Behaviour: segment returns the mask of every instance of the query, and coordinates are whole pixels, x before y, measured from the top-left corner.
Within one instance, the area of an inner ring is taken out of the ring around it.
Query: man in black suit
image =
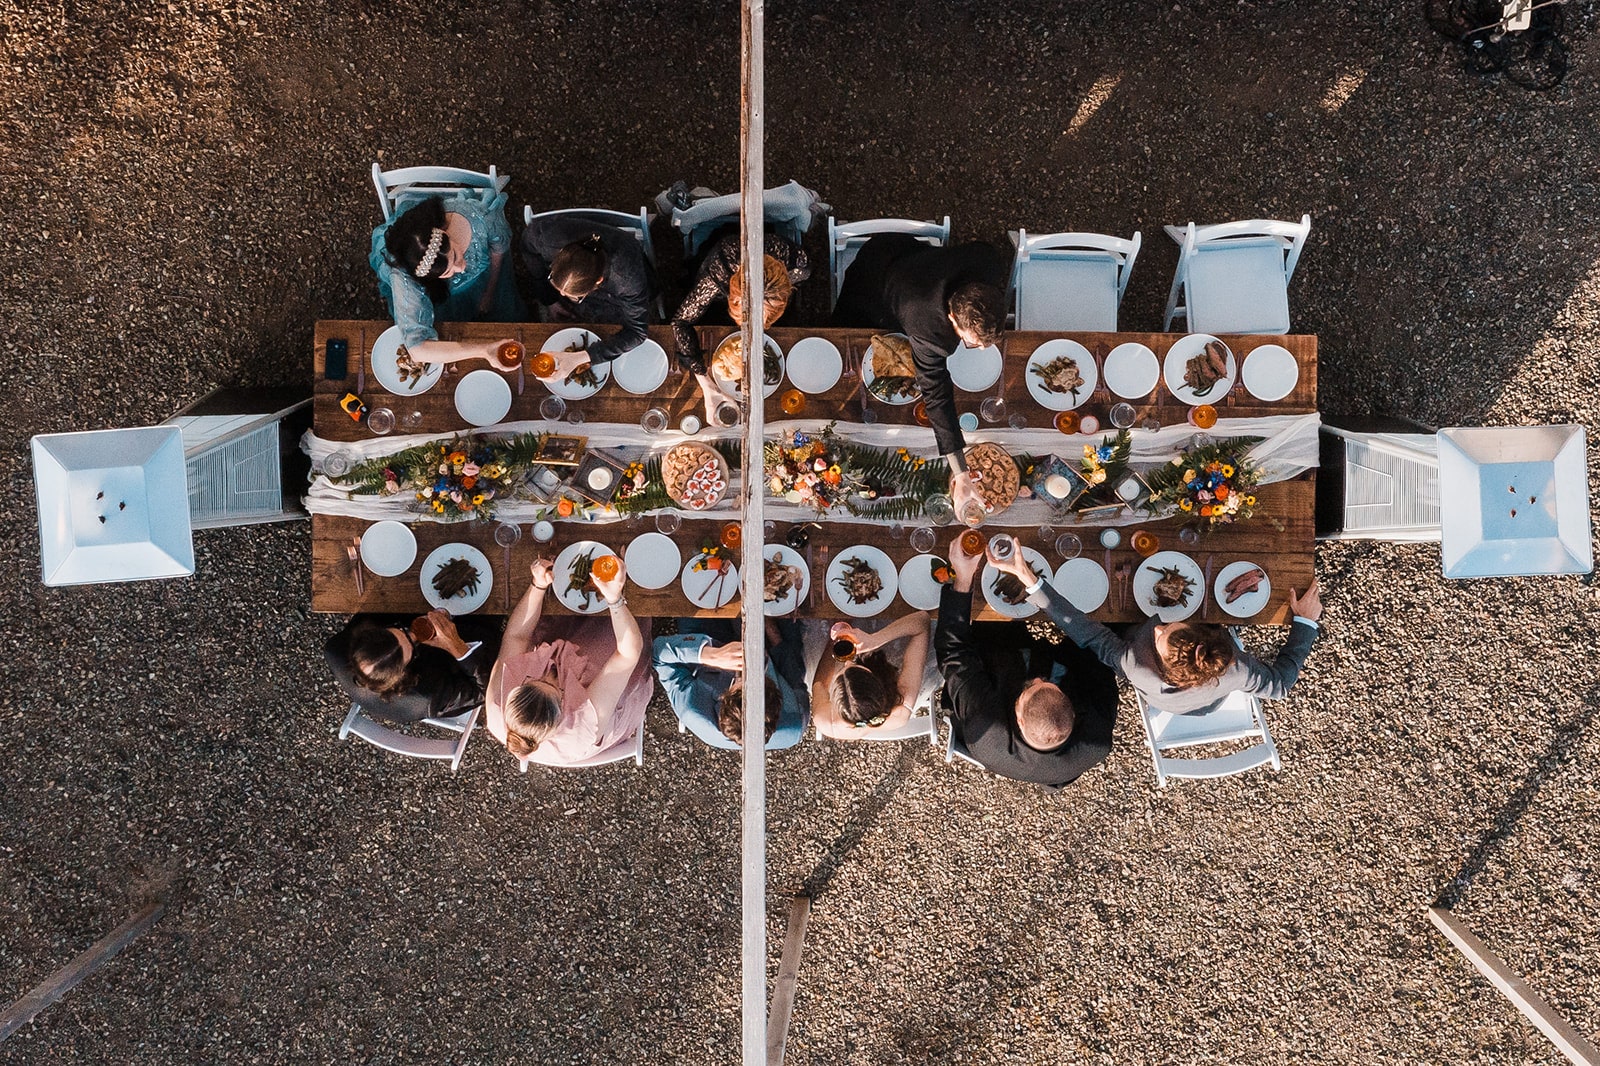
[[[462,618],[461,629],[446,611],[433,610],[427,616],[434,633],[425,643],[412,639],[410,628],[412,620],[403,616],[358,615],[325,643],[325,656],[339,686],[371,716],[400,724],[458,714],[482,703],[485,685],[499,650],[500,631],[489,619]]]
[[[1115,674],[1095,657],[1065,639],[1058,645],[1019,639],[1014,626],[987,626],[980,640],[971,622],[972,584],[984,558],[967,556],[955,542],[949,547],[955,581],[943,589],[934,641],[952,728],[972,757],[997,775],[1054,788],[1068,784],[1109,756],[1118,701]]]
[[[846,271],[832,321],[833,326],[904,332],[910,339],[921,393],[939,450],[948,460],[952,474],[950,491],[959,516],[968,500],[979,498],[964,461],[964,441],[955,407],[954,388],[945,363],[960,342],[977,349],[998,343],[1005,318],[1004,293],[1010,261],[1002,251],[982,241],[951,247],[933,247],[907,234],[884,234],[866,241]]]

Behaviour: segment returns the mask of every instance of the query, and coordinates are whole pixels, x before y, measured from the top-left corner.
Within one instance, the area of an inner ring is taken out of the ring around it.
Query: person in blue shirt
[[[682,725],[710,746],[737,751],[743,732],[743,655],[736,622],[724,619],[679,619],[677,635],[656,638],[653,645],[653,662],[658,679]],[[767,750],[791,747],[801,739],[808,721],[809,701],[804,682],[804,657],[799,623],[789,620],[768,620],[766,677],[767,727]]]

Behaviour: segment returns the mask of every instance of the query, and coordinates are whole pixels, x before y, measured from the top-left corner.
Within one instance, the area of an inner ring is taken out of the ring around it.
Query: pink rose
[[[461,473],[465,476],[476,476],[480,471],[479,465],[475,463],[469,462],[463,466]]]

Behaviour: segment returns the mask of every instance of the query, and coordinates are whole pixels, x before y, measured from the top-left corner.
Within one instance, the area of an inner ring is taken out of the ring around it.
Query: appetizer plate
[[[402,335],[399,326],[391,326],[378,337],[371,352],[371,362],[374,376],[387,391],[399,395],[418,395],[426,392],[434,386],[443,375],[444,363],[427,364],[422,376],[404,384],[399,377],[398,352],[402,344]]]
[[[992,345],[977,349],[971,348],[962,343],[949,356],[946,365],[954,386],[968,392],[979,392],[993,386],[1000,376],[1002,368],[1002,353],[998,347]]]
[[[1052,579],[1053,586],[1077,608],[1086,613],[1093,612],[1103,605],[1109,593],[1109,578],[1101,564],[1087,557],[1080,557],[1064,561]]]
[[[1027,389],[1036,402],[1048,410],[1058,411],[1073,410],[1088,400],[1095,388],[1098,380],[1098,370],[1092,353],[1080,343],[1069,339],[1061,338],[1048,341],[1038,347],[1029,357],[1024,372]],[[1079,372],[1084,382],[1075,394],[1051,392],[1044,387],[1044,381],[1034,370],[1062,357],[1071,358],[1077,363]]]
[[[869,617],[877,615],[890,605],[894,599],[898,588],[898,570],[888,555],[879,548],[869,545],[858,545],[837,551],[827,570],[825,584],[831,602],[849,617]],[[883,585],[874,597],[858,604],[848,597],[840,583],[848,568],[846,563],[858,559],[873,568]]]
[[[1285,347],[1275,344],[1263,344],[1252,350],[1245,358],[1242,370],[1242,382],[1247,392],[1253,397],[1264,402],[1278,401],[1290,394],[1298,383],[1299,367],[1292,353]]]
[[[1132,583],[1135,601],[1146,616],[1159,616],[1161,622],[1171,622],[1188,618],[1200,609],[1206,595],[1203,572],[1194,559],[1183,553],[1169,550],[1158,552],[1138,562]],[[1154,599],[1154,587],[1158,579],[1157,568],[1175,568],[1192,582],[1186,604],[1170,607],[1156,607]]]
[[[453,616],[470,613],[483,605],[489,598],[494,581],[492,569],[487,558],[477,547],[463,543],[450,543],[438,547],[425,558],[420,570],[420,585],[423,596],[432,608],[445,610]],[[432,586],[432,580],[447,563],[458,558],[465,558],[480,574],[476,593],[463,592],[445,600]]]
[[[697,607],[704,609],[720,608],[731,602],[739,594],[739,579],[737,568],[730,562],[725,561],[720,570],[696,570],[695,566],[705,558],[704,553],[697,553],[684,567],[681,574],[681,585],[686,596]]]
[[[1161,375],[1161,364],[1153,350],[1140,342],[1127,342],[1114,348],[1106,355],[1103,373],[1108,388],[1119,397],[1126,399],[1144,399],[1153,392]]]
[[[612,373],[612,365],[608,363],[591,364],[597,381],[593,386],[566,382],[565,379],[542,382],[550,392],[566,400],[573,401],[586,399],[595,395],[602,389]],[[545,341],[540,350],[555,353],[563,353],[576,346],[586,348],[602,339],[596,334],[581,327],[571,327],[556,332]]]
[[[918,554],[907,561],[899,570],[899,594],[906,603],[917,610],[937,610],[945,585],[933,577],[933,570],[942,567],[949,571],[949,562],[938,554]]]
[[[455,406],[462,418],[474,426],[489,426],[500,422],[509,411],[512,403],[512,388],[502,373],[493,370],[481,369],[466,374],[457,385],[455,392]]]
[[[769,382],[763,381],[763,399],[767,398],[776,393],[783,381],[784,354],[780,346],[769,335],[762,335],[766,351],[776,354],[779,360],[780,372],[776,381]],[[742,398],[742,382],[726,378],[718,371],[713,369],[711,375],[714,381],[725,391],[735,398]],[[735,333],[725,337],[718,347],[732,338],[739,335]]]
[[[581,555],[592,552],[592,558],[598,558],[604,555],[613,554],[609,548],[597,541],[584,540],[568,545],[557,555],[552,568],[554,579],[552,589],[563,606],[577,613],[586,614],[599,614],[607,609],[603,596],[596,589],[587,599],[580,593],[567,591],[573,564]]]
[[[417,544],[415,536],[408,526],[398,521],[387,520],[373,524],[362,534],[360,548],[361,560],[368,569],[378,576],[390,577],[400,575],[412,565],[417,553]]]
[[[1164,364],[1164,377],[1167,387],[1179,400],[1189,405],[1214,404],[1222,400],[1232,388],[1238,377],[1238,368],[1234,353],[1229,349],[1226,359],[1227,375],[1219,380],[1203,395],[1198,395],[1184,383],[1187,361],[1203,351],[1207,343],[1220,340],[1214,336],[1205,334],[1190,334],[1181,338],[1168,350]]]
[[[786,372],[791,383],[802,392],[814,395],[824,393],[838,382],[843,370],[843,360],[838,348],[831,341],[821,337],[806,337],[794,344],[790,349],[786,363]]]
[[[1007,603],[996,590],[995,585],[1003,573],[987,562],[981,574],[981,585],[985,599],[993,610],[1005,617],[1015,619],[1027,618],[1038,612],[1039,608],[1027,599],[1015,605]],[[1021,550],[1024,558],[1037,575],[1047,575],[1051,573],[1049,563],[1039,551],[1024,545]]]
[[[677,578],[682,564],[681,550],[672,539],[658,532],[647,532],[636,536],[625,551],[624,560],[628,578],[642,589],[657,589],[667,587]]]
[[[862,358],[861,373],[864,388],[869,389],[876,376],[873,368],[874,351],[870,343]],[[872,401],[898,406],[912,403],[921,397],[920,389],[913,387],[910,393],[903,393],[892,399],[881,398],[877,393],[870,393]],[[895,336],[910,340],[903,334],[890,334]]]
[[[1251,618],[1265,608],[1271,596],[1271,583],[1264,567],[1247,560],[1240,560],[1223,567],[1213,580],[1213,601],[1227,614],[1240,618]],[[1226,586],[1236,578],[1254,569],[1260,569],[1263,575],[1260,583],[1255,591],[1247,593],[1230,603],[1226,599]]]
[[[669,362],[667,354],[660,344],[648,338],[612,362],[612,371],[617,384],[626,391],[635,395],[652,395],[666,380],[669,370]]]
[[[808,567],[803,556],[795,550],[785,545],[767,545],[763,551],[763,557],[780,565],[794,567],[799,573],[798,583],[783,596],[771,601],[764,601],[764,613],[768,616],[780,616],[793,612],[809,592],[811,579]]]

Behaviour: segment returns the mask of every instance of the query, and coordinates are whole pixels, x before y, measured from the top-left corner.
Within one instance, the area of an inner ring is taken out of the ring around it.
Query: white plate
[[[509,411],[512,403],[512,390],[504,375],[496,371],[482,369],[470,372],[461,379],[455,390],[455,406],[461,417],[474,426],[489,426],[500,422]]]
[[[898,570],[888,555],[880,549],[870,545],[857,545],[837,552],[829,565],[825,579],[826,590],[832,603],[849,617],[872,617],[888,607],[895,597],[898,586]],[[874,598],[864,603],[851,602],[837,582],[846,569],[846,560],[863,560],[876,571],[882,582],[883,586]]]
[[[763,399],[767,398],[775,394],[783,382],[783,350],[770,335],[763,335],[764,346],[767,350],[776,354],[779,358],[780,372],[777,382],[763,382]],[[722,376],[718,371],[712,370],[711,378],[725,391],[735,398],[742,398],[742,382],[731,380]],[[723,341],[719,341],[718,347],[728,339],[723,337]]]
[[[584,553],[593,552],[592,558],[596,559],[604,555],[613,554],[609,548],[597,541],[585,540],[573,543],[562,549],[555,559],[552,570],[554,576],[552,589],[563,606],[578,613],[587,614],[597,614],[607,609],[603,596],[596,590],[586,600],[581,594],[567,590],[571,568],[575,560]]]
[[[1079,610],[1088,613],[1098,609],[1105,601],[1109,592],[1109,578],[1102,565],[1085,556],[1064,561],[1052,579],[1053,586]]]
[[[682,562],[681,552],[677,544],[670,538],[658,532],[646,532],[636,537],[625,550],[624,559],[628,578],[643,589],[658,589],[666,587],[677,578]]]
[[[1292,353],[1285,347],[1275,344],[1263,344],[1252,350],[1245,358],[1242,370],[1242,382],[1247,392],[1253,397],[1264,402],[1281,400],[1294,390],[1299,378],[1299,366]]]
[[[1213,583],[1213,600],[1227,614],[1240,618],[1251,618],[1266,607],[1271,595],[1270,577],[1266,575],[1265,566],[1246,560],[1240,560],[1225,566],[1216,576]],[[1227,584],[1243,573],[1256,568],[1261,569],[1264,576],[1256,591],[1243,595],[1232,603],[1227,603],[1225,591]]]
[[[1056,411],[1073,410],[1088,400],[1095,388],[1098,380],[1098,370],[1092,353],[1080,343],[1069,339],[1061,338],[1045,342],[1031,353],[1024,371],[1026,386],[1033,399],[1046,409]],[[1032,369],[1064,356],[1075,359],[1084,382],[1076,394],[1051,392],[1045,389],[1042,380]]]
[[[452,615],[466,614],[476,610],[488,601],[494,581],[492,569],[486,556],[474,546],[462,543],[453,543],[439,546],[426,557],[420,569],[420,585],[424,598],[433,608],[445,610]],[[463,557],[479,572],[479,581],[476,593],[463,592],[446,600],[432,587],[432,579],[450,560]]]
[[[401,522],[389,520],[372,524],[361,536],[360,554],[363,564],[376,575],[387,577],[400,575],[410,567],[417,554],[417,542],[411,529]]]
[[[633,395],[651,395],[665,382],[670,368],[667,354],[660,344],[648,338],[637,346],[620,356],[612,362],[613,375],[618,385]]]
[[[720,571],[706,570],[696,571],[693,566],[703,558],[703,553],[698,553],[685,564],[681,573],[681,585],[685,594],[693,605],[703,609],[719,608],[731,602],[739,594],[739,578],[737,568],[730,562],[726,562]]]
[[[1027,599],[1016,605],[1007,604],[995,591],[995,584],[1002,573],[991,564],[986,563],[981,575],[981,585],[985,599],[993,610],[1005,617],[1016,619],[1027,618],[1038,612],[1039,608]],[[1032,547],[1022,546],[1023,556],[1037,575],[1050,573],[1049,564],[1043,555]]]
[[[1000,376],[1003,362],[1001,350],[993,345],[978,349],[970,348],[962,342],[948,358],[946,366],[955,387],[968,392],[979,392],[993,386]]]
[[[842,373],[843,360],[838,348],[831,341],[821,337],[806,337],[794,344],[789,353],[786,363],[786,372],[791,383],[802,392],[814,395],[824,393],[837,383]]]
[[[594,386],[567,384],[564,378],[542,382],[550,392],[566,400],[573,401],[586,399],[598,393],[609,379],[612,372],[611,363],[592,364],[597,380]],[[558,331],[547,338],[540,350],[554,354],[564,353],[569,348],[581,342],[584,348],[602,340],[598,335],[581,327],[571,327]]]
[[[1214,384],[1204,396],[1197,395],[1183,381],[1188,360],[1201,352],[1207,343],[1219,339],[1213,336],[1204,334],[1190,334],[1181,338],[1169,349],[1164,362],[1164,379],[1169,390],[1180,400],[1189,405],[1214,404],[1221,401],[1232,388],[1238,377],[1238,365],[1230,348],[1226,359],[1227,375]]]
[[[782,597],[773,601],[764,601],[764,613],[768,616],[777,616],[789,614],[796,609],[809,593],[811,578],[805,559],[795,550],[785,545],[766,545],[763,551],[764,559],[776,561],[782,565],[796,567],[800,575],[799,584]]]
[[[932,571],[936,565],[950,566],[943,556],[924,552],[909,559],[899,570],[899,594],[906,603],[917,610],[937,610],[945,586],[933,578]]]
[[[1125,399],[1145,399],[1155,389],[1161,373],[1160,361],[1149,346],[1136,342],[1127,342],[1114,348],[1106,355],[1103,372],[1107,386],[1114,394]]]
[[[407,383],[401,383],[398,367],[398,350],[402,343],[402,334],[399,326],[391,326],[380,335],[374,344],[371,354],[371,363],[374,376],[387,391],[399,395],[417,395],[427,392],[443,376],[444,364],[440,363],[427,364],[422,377]]]
[[[1146,616],[1159,616],[1162,622],[1171,622],[1188,618],[1200,609],[1206,595],[1203,572],[1194,559],[1183,553],[1169,550],[1157,552],[1137,564],[1132,583],[1135,601]],[[1193,582],[1186,605],[1158,609],[1153,602],[1153,590],[1158,577],[1154,568],[1175,567]]]
[[[870,386],[877,376],[873,370],[873,361],[874,351],[870,344],[863,356],[861,367],[861,375],[873,401],[898,406],[912,403],[921,398],[920,390],[914,385],[911,394],[900,394],[900,398],[892,399],[884,399],[877,394],[870,392]],[[905,334],[890,334],[905,339],[909,341]]]

